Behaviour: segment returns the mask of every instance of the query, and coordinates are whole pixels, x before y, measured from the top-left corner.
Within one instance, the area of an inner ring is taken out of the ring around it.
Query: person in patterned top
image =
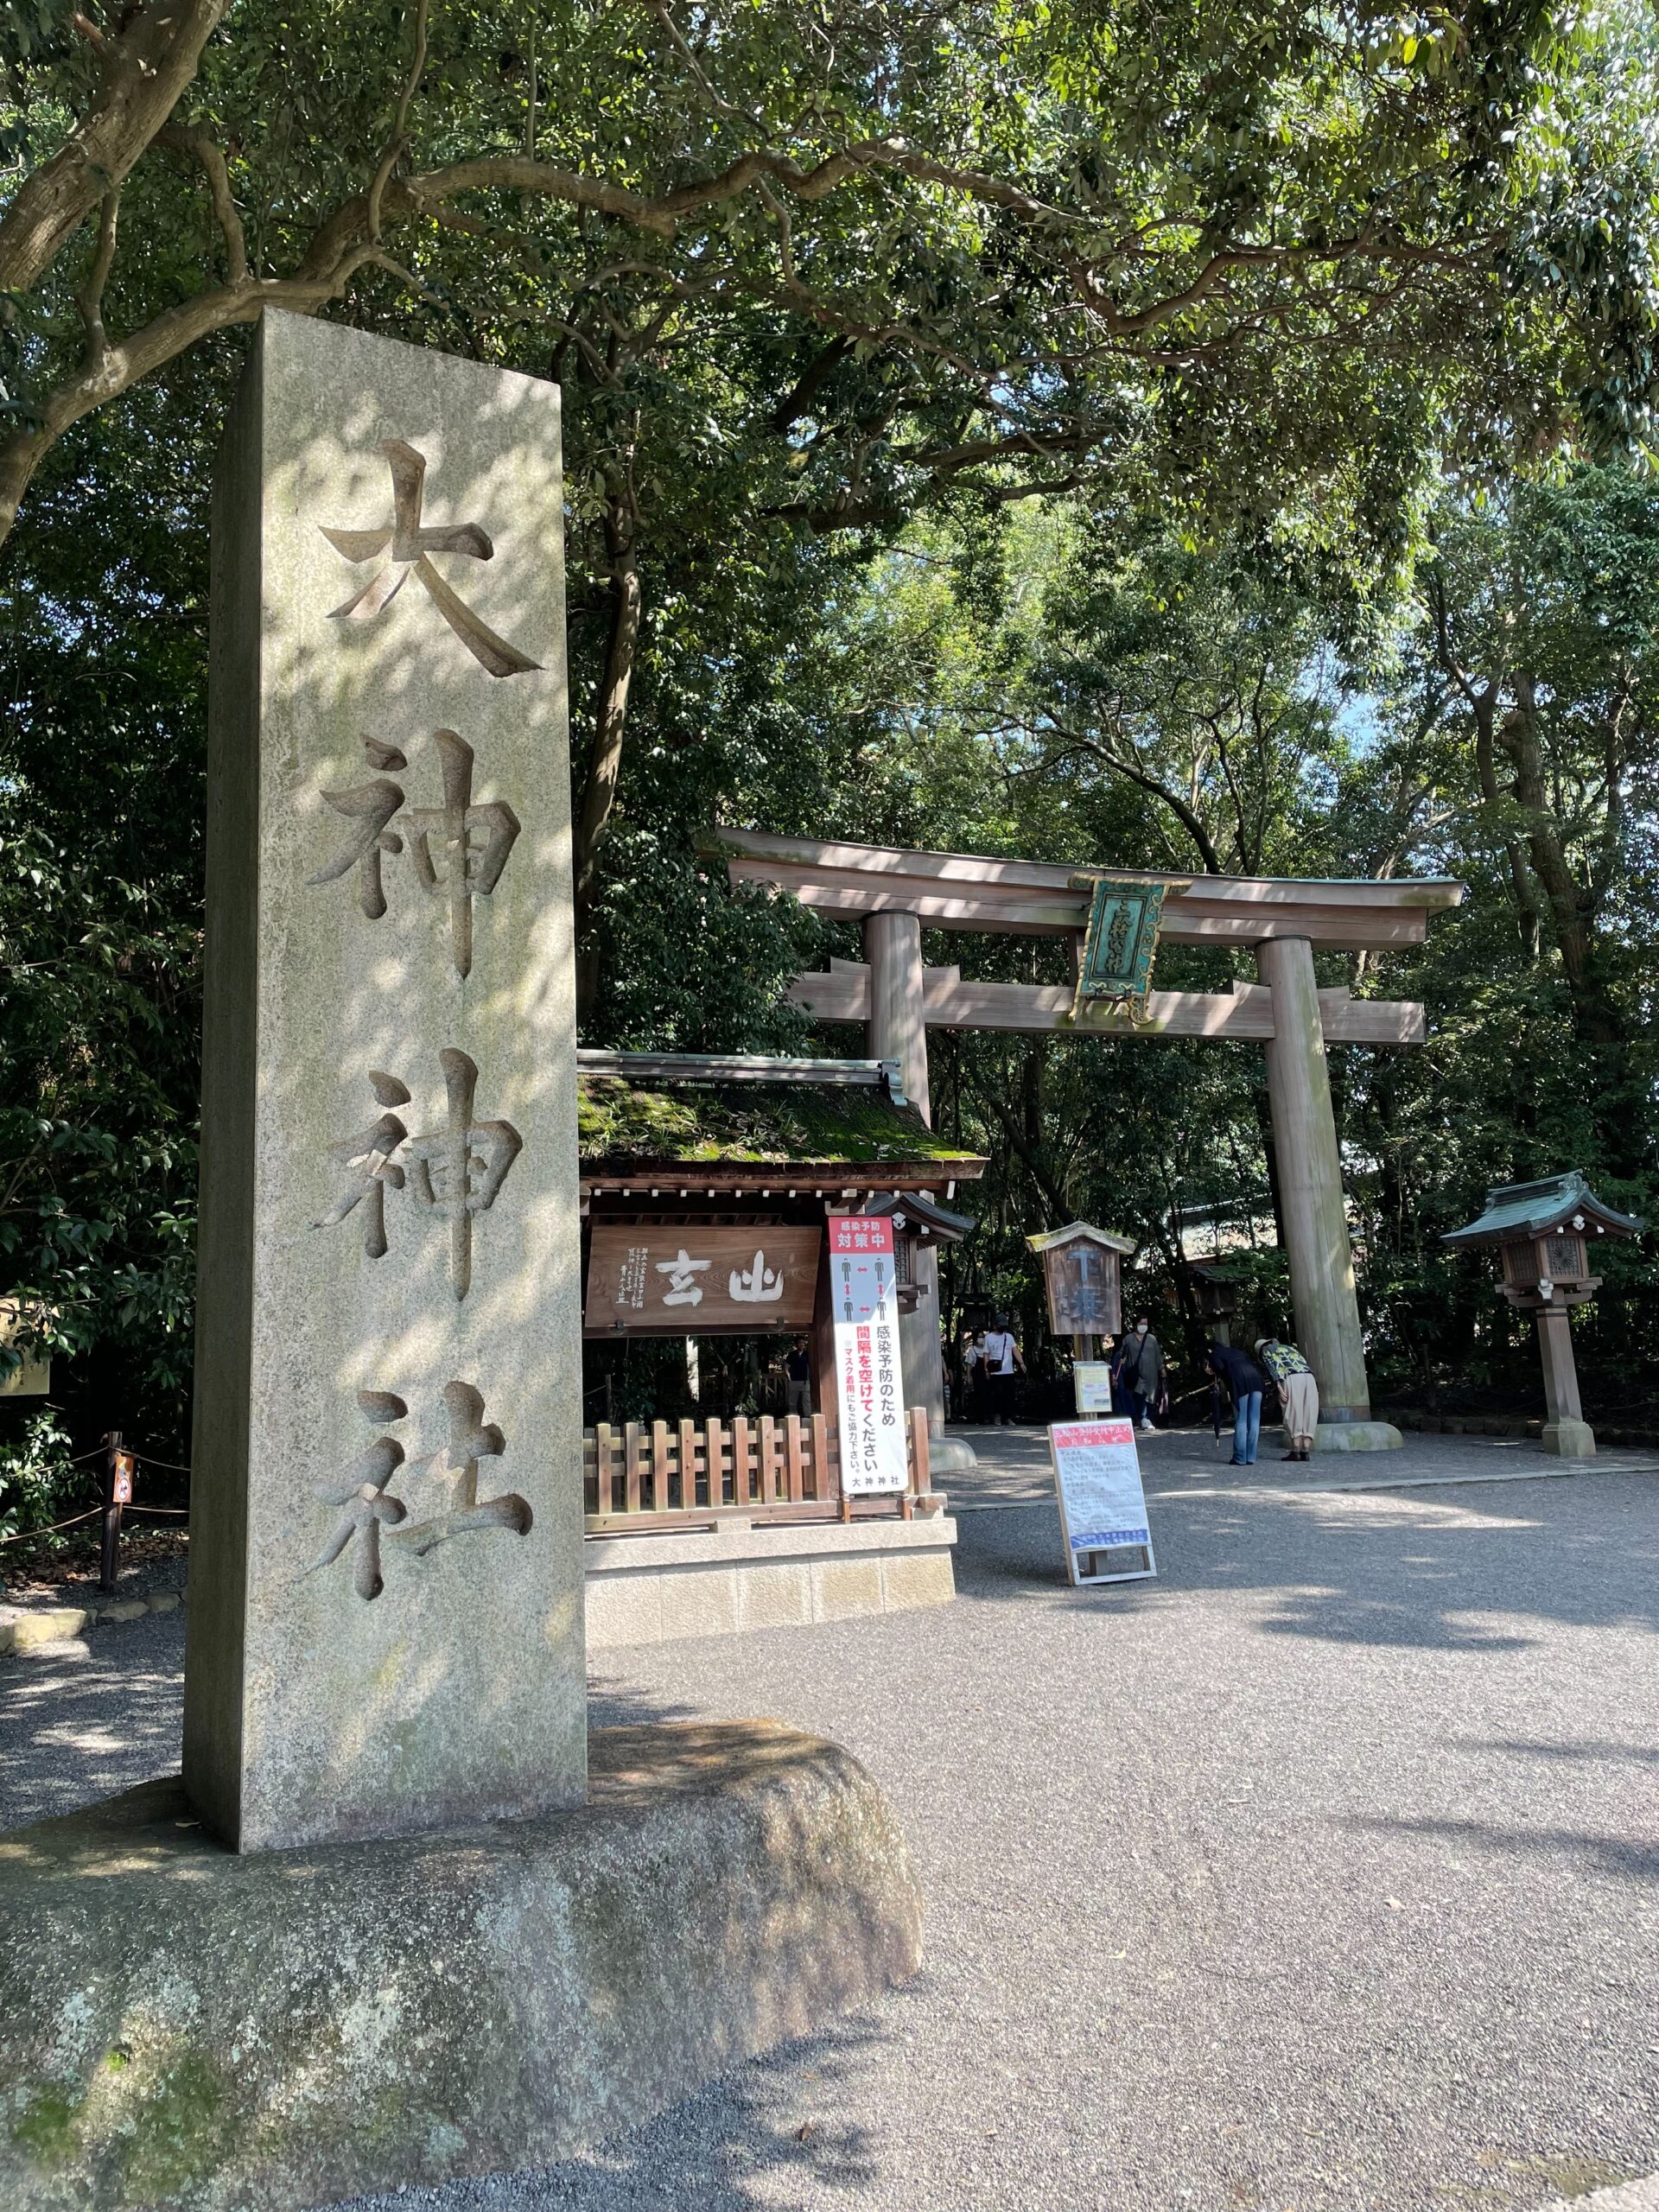
[[[1306,1462],[1311,1454],[1319,1420],[1319,1396],[1317,1382],[1307,1361],[1294,1344],[1286,1340],[1262,1338],[1255,1344],[1255,1357],[1273,1378],[1282,1403],[1285,1432],[1291,1449],[1283,1456],[1288,1460]]]

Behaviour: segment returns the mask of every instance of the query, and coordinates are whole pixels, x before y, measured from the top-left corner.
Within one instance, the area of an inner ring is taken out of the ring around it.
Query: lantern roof
[[[868,1215],[893,1217],[896,1229],[912,1227],[931,1242],[952,1244],[960,1242],[976,1224],[974,1217],[948,1210],[923,1191],[893,1192],[867,1204],[862,1211]]]
[[[1581,1172],[1573,1171],[1539,1180],[1488,1188],[1484,1213],[1472,1223],[1442,1236],[1440,1241],[1457,1246],[1474,1246],[1523,1237],[1545,1236],[1568,1225],[1591,1227],[1621,1238],[1636,1235],[1646,1226],[1643,1218],[1620,1213],[1594,1196]]]
[[[1074,1242],[1089,1241],[1124,1255],[1132,1255],[1138,1249],[1135,1242],[1079,1221],[1075,1221],[1058,1230],[1029,1235],[1027,1239],[1028,1248],[1035,1253],[1041,1254]]]

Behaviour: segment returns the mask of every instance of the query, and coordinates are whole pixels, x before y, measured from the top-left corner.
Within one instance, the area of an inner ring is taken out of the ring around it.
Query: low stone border
[[[1378,1408],[1376,1418],[1389,1421],[1401,1429],[1417,1433],[1540,1440],[1544,1425],[1541,1419],[1473,1414],[1434,1414],[1411,1408]],[[1592,1425],[1598,1442],[1604,1446],[1659,1449],[1659,1432],[1593,1421]]]
[[[27,1653],[46,1645],[73,1640],[95,1624],[130,1621],[154,1613],[162,1613],[179,1609],[184,1603],[184,1592],[174,1588],[162,1588],[124,1599],[115,1598],[93,1606],[30,1610],[0,1607],[0,1653]]]

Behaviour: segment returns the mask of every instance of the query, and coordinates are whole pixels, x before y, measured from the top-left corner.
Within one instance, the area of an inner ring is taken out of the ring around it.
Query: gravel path
[[[1547,1465],[1522,1447],[1423,1438],[1389,1460],[1224,1471],[1207,1436],[1151,1439],[1145,1455],[1160,1580],[1077,1593],[1065,1587],[1039,1438],[1001,1437],[995,1466],[954,1485],[962,1512],[958,1602],[935,1612],[597,1656],[594,1719],[763,1713],[822,1731],[855,1750],[892,1792],[918,1858],[930,1906],[927,1967],[915,1982],[861,2017],[741,2071],[584,2159],[552,2171],[387,2200],[447,2212],[856,2207],[859,2212],[1496,2212],[1571,2198],[1659,2168],[1659,1936],[1658,1458],[1624,1453],[1587,1477],[1348,1492],[1283,1483],[1532,1473]],[[0,1818],[35,1817],[165,1768],[175,1753],[180,1626],[170,1616],[94,1633],[79,1652],[0,1663]]]

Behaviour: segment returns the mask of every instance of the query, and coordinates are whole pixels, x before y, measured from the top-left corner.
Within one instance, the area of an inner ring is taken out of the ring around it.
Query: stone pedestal
[[[184,1787],[209,1827],[240,1850],[407,1832],[577,1802],[584,1787],[578,1196],[558,391],[550,385],[312,320],[266,312],[227,437],[214,505],[201,1220]]]
[[[1393,1425],[1371,1421],[1351,1252],[1344,1211],[1340,1163],[1311,944],[1302,938],[1268,939],[1257,948],[1258,969],[1273,993],[1274,1036],[1265,1046],[1274,1142],[1291,1280],[1296,1338],[1319,1382],[1321,1416],[1314,1449],[1355,1452],[1401,1447],[1403,1440]]]
[[[653,2113],[680,2093],[904,1979],[920,1963],[921,1906],[906,1847],[884,1796],[846,1751],[767,1722],[617,1728],[594,1737],[592,1802],[574,1813],[412,1839],[238,1855],[210,1839],[173,1783],[153,1783],[86,1811],[0,1837],[0,2200],[10,2212],[291,2212],[352,2196],[552,2163]]]
[[[1535,1318],[1545,1387],[1548,1417],[1541,1439],[1543,1451],[1564,1458],[1589,1458],[1596,1455],[1594,1430],[1583,1420],[1568,1312],[1564,1306],[1550,1305],[1537,1308]]]

